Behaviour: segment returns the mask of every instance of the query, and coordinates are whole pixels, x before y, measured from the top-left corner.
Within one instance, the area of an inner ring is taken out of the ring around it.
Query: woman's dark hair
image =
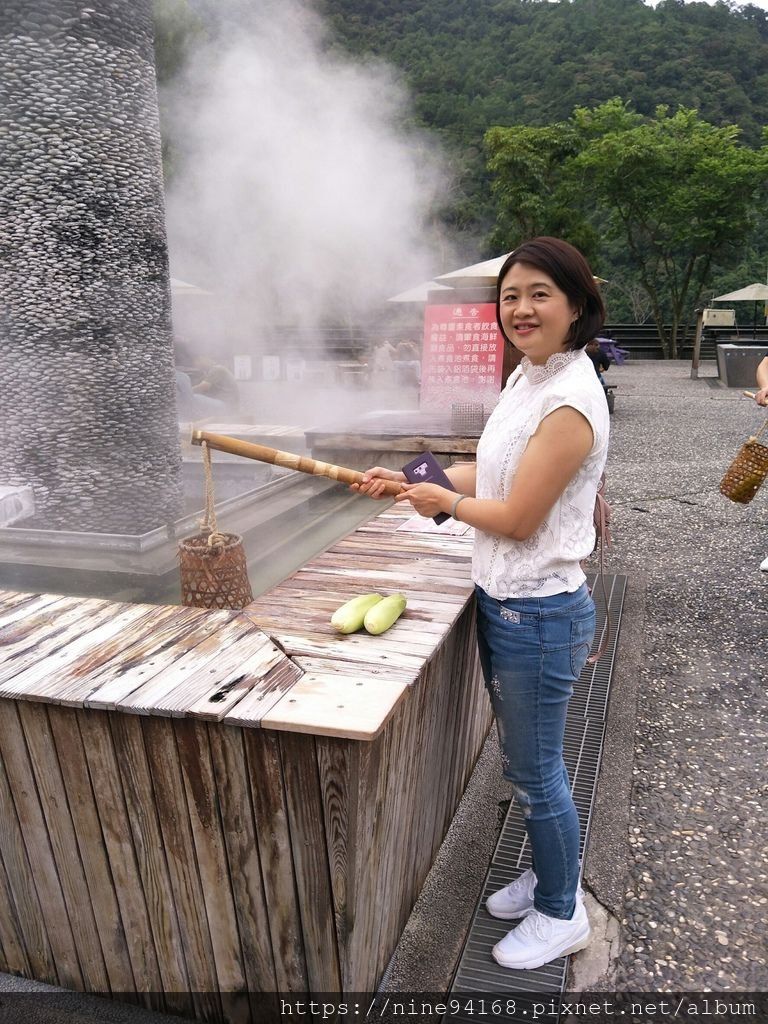
[[[496,315],[499,331],[506,340],[514,344],[504,332],[501,321],[500,300],[503,280],[510,268],[517,263],[525,263],[545,272],[579,311],[579,315],[570,328],[566,347],[574,351],[583,348],[590,339],[598,335],[605,321],[605,308],[603,300],[586,259],[576,248],[566,241],[553,237],[541,236],[520,244],[506,259],[499,273],[497,285]]]

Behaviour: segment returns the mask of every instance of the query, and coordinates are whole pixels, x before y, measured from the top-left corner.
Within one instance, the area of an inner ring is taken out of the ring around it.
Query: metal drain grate
[[[509,923],[492,918],[484,909],[485,898],[492,892],[506,884],[530,866],[530,852],[519,807],[512,801],[488,873],[480,902],[476,910],[451,989],[451,998],[473,995],[475,1002],[486,992],[501,998],[501,1015],[494,1015],[494,1022],[531,1022],[530,1002],[557,999],[565,984],[567,957],[532,971],[514,971],[499,967],[490,957],[490,948],[509,931]],[[577,682],[570,704],[564,744],[564,755],[581,824],[582,856],[587,838],[604,738],[606,713],[626,585],[626,576],[605,575],[609,614],[606,627],[605,602],[599,584],[594,594],[597,610],[597,644],[602,631],[607,628],[608,640],[604,653],[596,664],[586,666]],[[466,1014],[460,1013],[445,1017],[445,1021],[466,1021],[472,1024],[477,1011]]]

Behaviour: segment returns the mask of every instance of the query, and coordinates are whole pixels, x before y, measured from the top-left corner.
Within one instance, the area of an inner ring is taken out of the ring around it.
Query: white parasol
[[[712,301],[751,301],[755,303],[753,319],[753,338],[756,334],[757,314],[757,304],[768,302],[768,284],[764,284],[756,282],[741,289],[718,296],[714,297]]]
[[[738,290],[714,297],[712,301],[753,301],[755,302],[768,301],[768,284],[754,283]]]
[[[459,269],[437,277],[435,281],[456,287],[463,279],[475,285],[495,285],[497,281],[499,272],[505,261],[510,254],[506,253],[500,256]]]
[[[426,303],[428,300],[428,293],[434,291],[445,291],[452,290],[446,285],[439,284],[435,281],[429,281],[390,298],[386,301],[393,302],[403,302]]]

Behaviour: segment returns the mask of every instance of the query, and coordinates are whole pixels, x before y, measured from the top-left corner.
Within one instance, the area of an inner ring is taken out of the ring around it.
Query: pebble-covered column
[[[158,110],[154,65],[151,0],[2,0],[0,11],[0,311],[0,483],[33,485],[36,519],[15,525],[86,532],[142,533],[176,519],[181,509],[181,472],[175,394]]]

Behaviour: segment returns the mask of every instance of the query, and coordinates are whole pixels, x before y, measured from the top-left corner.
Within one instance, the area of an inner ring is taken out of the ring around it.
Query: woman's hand
[[[385,491],[383,481],[393,481],[405,484],[405,475],[400,471],[396,471],[377,466],[364,471],[362,483],[350,485],[351,490],[374,499],[382,499],[390,497]]]
[[[410,501],[418,514],[425,517],[433,517],[441,512],[449,512],[457,496],[455,492],[434,484],[427,483],[409,484],[405,483],[400,493],[395,497],[395,501],[401,501],[406,500]]]
[[[763,407],[768,406],[768,387],[764,387],[759,390],[754,394],[754,398],[758,405],[763,406]]]

